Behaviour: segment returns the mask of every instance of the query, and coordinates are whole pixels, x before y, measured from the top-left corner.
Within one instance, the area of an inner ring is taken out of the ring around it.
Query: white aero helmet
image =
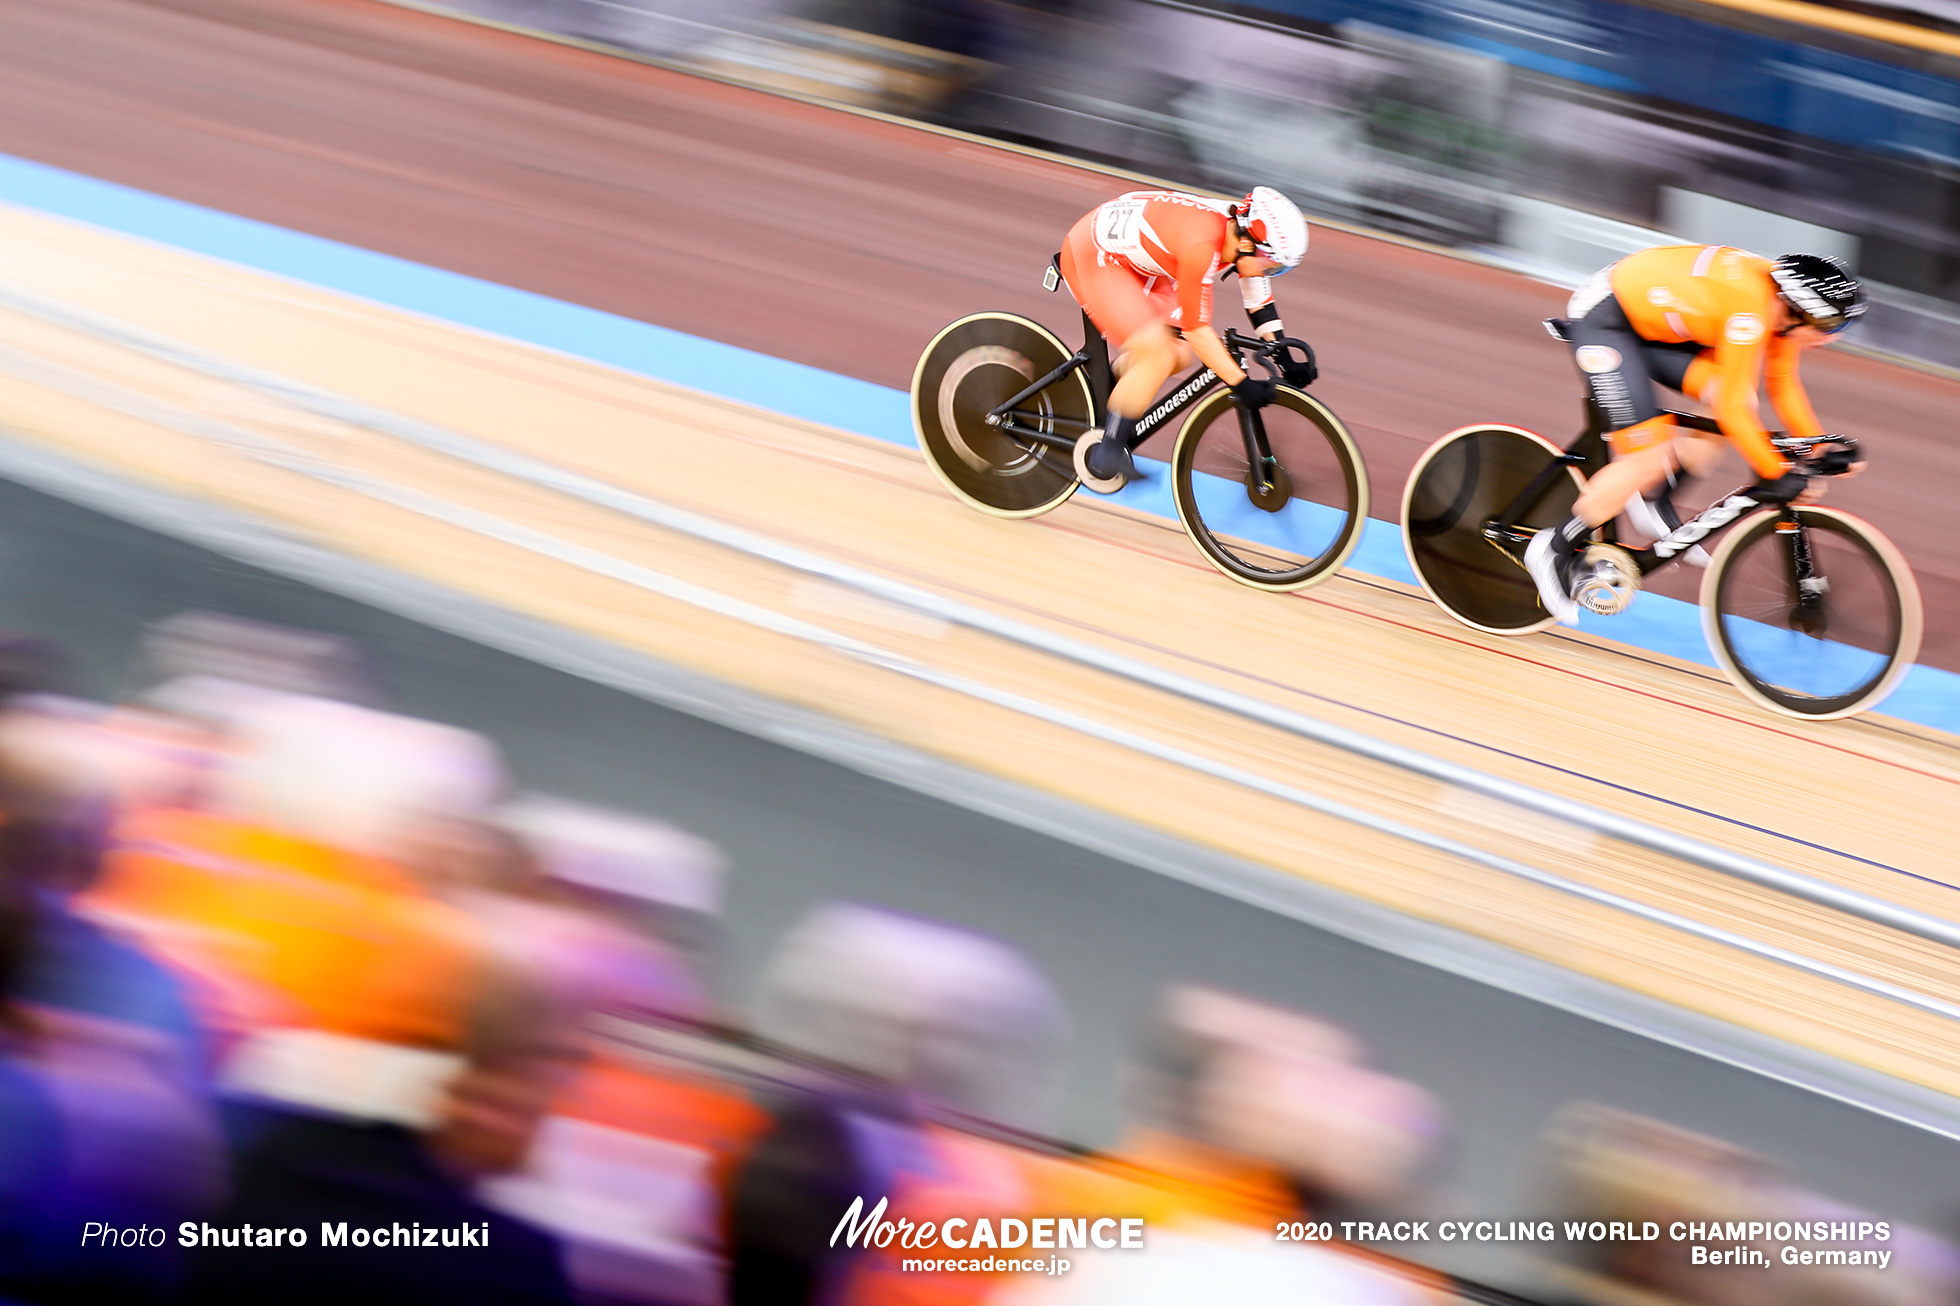
[[[1241,227],[1253,242],[1259,254],[1281,264],[1276,274],[1297,266],[1308,248],[1309,230],[1302,213],[1289,199],[1273,188],[1260,186],[1254,188],[1236,210]]]

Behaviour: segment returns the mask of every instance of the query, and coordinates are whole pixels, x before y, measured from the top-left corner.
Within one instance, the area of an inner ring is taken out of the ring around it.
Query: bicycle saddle
[[[1543,320],[1542,324],[1550,335],[1555,339],[1565,343],[1571,343],[1570,329],[1574,324],[1572,320],[1560,318],[1549,318]]]

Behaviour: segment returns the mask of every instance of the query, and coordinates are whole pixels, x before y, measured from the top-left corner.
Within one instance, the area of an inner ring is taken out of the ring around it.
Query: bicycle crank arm
[[[1536,531],[1532,529],[1509,525],[1497,518],[1485,521],[1481,534],[1496,547],[1515,556],[1521,562],[1522,552],[1529,544]]]

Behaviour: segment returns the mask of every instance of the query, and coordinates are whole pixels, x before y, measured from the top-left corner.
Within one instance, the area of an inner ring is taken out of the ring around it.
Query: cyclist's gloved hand
[[[1791,470],[1776,478],[1760,481],[1750,489],[1749,495],[1759,503],[1768,504],[1789,504],[1801,496],[1808,487],[1809,478],[1802,472]]]
[[[1301,345],[1303,357],[1299,362],[1289,361],[1282,367],[1282,376],[1287,385],[1296,388],[1303,389],[1309,386],[1317,379],[1318,373],[1317,363],[1311,348]]]
[[[1861,454],[1855,445],[1833,444],[1813,460],[1811,465],[1816,474],[1829,476],[1847,474],[1863,460]]]
[[[1271,405],[1277,399],[1277,385],[1273,381],[1247,376],[1229,389],[1238,402],[1249,409],[1256,410]]]

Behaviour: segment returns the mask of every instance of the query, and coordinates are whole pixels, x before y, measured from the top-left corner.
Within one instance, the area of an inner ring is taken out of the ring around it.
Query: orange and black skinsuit
[[[1572,296],[1568,337],[1594,400],[1605,414],[1614,451],[1623,454],[1664,443],[1677,433],[1673,419],[1661,413],[1651,385],[1654,381],[1709,404],[1726,435],[1762,480],[1774,480],[1789,470],[1757,414],[1756,397],[1759,371],[1778,415],[1792,435],[1813,439],[1823,434],[1798,378],[1798,345],[1772,330],[1777,289],[1770,275],[1771,261],[1731,247],[1682,245],[1651,248],[1629,256],[1596,274]]]

